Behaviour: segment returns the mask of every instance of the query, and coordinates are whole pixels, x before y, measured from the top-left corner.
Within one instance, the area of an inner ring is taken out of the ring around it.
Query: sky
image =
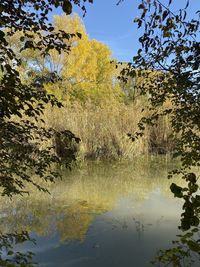
[[[108,45],[112,51],[113,57],[120,61],[132,61],[133,56],[135,55],[139,47],[138,39],[140,35],[137,29],[137,25],[133,22],[134,18],[137,16],[138,12],[137,7],[140,0],[126,0],[117,6],[116,4],[119,0],[94,0],[94,4],[87,4],[87,14],[82,18],[84,22],[87,31],[91,39],[96,39]],[[78,8],[74,8],[75,12],[82,16],[82,12]]]
[[[135,17],[140,15],[138,8],[137,8],[141,0],[124,0],[120,5],[116,5],[119,0],[94,0],[94,4],[86,4],[87,14],[83,18],[83,13],[80,8],[74,6],[74,12],[78,13],[81,16],[86,28],[86,30],[89,35],[91,39],[95,39],[104,43],[108,45],[112,51],[113,57],[120,61],[125,61],[132,62],[133,55],[135,56],[140,45],[138,39],[142,35],[142,30],[137,29],[137,25],[133,21]],[[200,0],[189,0],[192,4],[189,6],[188,13],[189,17],[193,15],[196,10],[200,9]],[[185,6],[187,0],[174,0],[174,4],[173,9],[175,12],[181,6]],[[161,0],[161,2],[167,4],[169,0]],[[60,11],[56,12],[56,14],[63,13]]]

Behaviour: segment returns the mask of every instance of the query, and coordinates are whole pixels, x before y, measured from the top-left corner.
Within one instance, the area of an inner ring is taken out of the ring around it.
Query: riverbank
[[[56,108],[48,107],[44,115],[45,125],[50,128],[53,128],[59,131],[69,130],[82,140],[77,147],[77,157],[79,161],[90,160],[132,160],[136,157],[140,157],[146,155],[161,155],[171,154],[175,145],[173,138],[172,132],[170,127],[169,118],[165,117],[161,118],[156,126],[147,127],[144,131],[144,136],[133,142],[128,136],[129,133],[134,134],[138,129],[137,125],[140,120],[145,114],[141,112],[142,107],[142,103],[138,102],[129,104],[121,103],[117,101],[110,106],[107,102],[97,106],[93,103],[89,102],[85,103],[84,105],[78,102],[70,103],[65,103],[64,107],[60,109]]]

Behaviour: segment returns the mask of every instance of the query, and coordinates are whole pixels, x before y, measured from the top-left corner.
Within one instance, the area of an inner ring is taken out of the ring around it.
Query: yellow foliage
[[[80,39],[88,38],[85,27],[81,19],[77,14],[74,14],[70,16],[63,15],[61,16],[57,16],[59,15],[54,16],[54,26],[56,31],[63,30],[67,33],[74,34],[78,33],[82,34],[82,38]],[[77,39],[78,39],[78,37],[74,38]]]
[[[90,40],[85,30],[85,28],[81,20],[77,15],[71,16],[54,16],[54,25],[57,31],[64,30],[65,32],[74,33],[78,32],[82,34],[81,40],[77,36],[66,42],[71,46],[71,50],[69,53],[65,52],[60,55],[54,50],[50,54],[49,64],[52,72],[55,71],[62,77],[62,81],[59,86],[50,84],[46,87],[49,92],[55,94],[60,100],[64,100],[68,99],[73,100],[79,100],[83,102],[90,99],[96,102],[101,102],[102,100],[111,99],[114,97],[122,97],[122,93],[116,81],[115,72],[115,64],[111,62],[111,51],[106,45],[96,40]],[[64,92],[59,92],[61,90]]]

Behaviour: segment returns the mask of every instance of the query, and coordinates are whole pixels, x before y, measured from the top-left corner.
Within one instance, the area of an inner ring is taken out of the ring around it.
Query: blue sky
[[[138,42],[139,32],[136,26],[133,22],[134,18],[137,16],[138,12],[137,7],[140,0],[126,0],[117,6],[117,0],[94,0],[94,4],[91,5],[87,4],[87,13],[83,20],[87,31],[91,39],[96,39],[108,45],[111,49],[114,57],[122,61],[131,61],[139,46]],[[75,11],[81,15],[81,11],[76,8]]]
[[[117,6],[116,4],[119,0],[94,0],[94,4],[87,4],[87,13],[85,17],[83,17],[83,13],[79,8],[75,7],[74,11],[79,14],[82,18],[86,27],[86,29],[91,39],[96,39],[103,42],[109,46],[113,53],[113,57],[121,61],[132,61],[133,56],[136,54],[139,47],[138,39],[141,34],[141,30],[137,30],[137,25],[133,22],[134,18],[140,14],[137,8],[141,0],[124,0],[121,4]],[[200,9],[200,0],[190,0],[191,4],[188,10],[188,15],[191,16],[194,14],[194,11]],[[173,10],[176,11],[180,8],[180,5],[185,6],[186,0],[174,0]],[[162,3],[168,3],[168,0],[161,0]],[[56,14],[61,13],[59,12],[55,12]]]

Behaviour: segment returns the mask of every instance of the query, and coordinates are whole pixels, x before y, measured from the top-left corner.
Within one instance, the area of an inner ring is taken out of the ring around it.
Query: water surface
[[[8,200],[1,203],[1,212],[0,227],[3,232],[27,230],[36,240],[37,245],[29,244],[22,246],[20,250],[32,250],[35,254],[34,261],[38,262],[40,267],[63,267],[67,266],[82,267],[116,267],[120,266],[133,267],[146,267],[151,266],[150,261],[155,257],[157,250],[171,247],[171,241],[177,237],[182,204],[180,200],[174,199],[169,189],[171,182],[166,178],[168,170],[175,166],[165,158],[155,159],[156,158],[128,163],[103,164],[99,163],[89,163],[84,167],[75,170],[71,172],[65,172],[63,180],[56,183],[49,188],[51,195],[34,191],[29,197],[17,198],[13,201]],[[182,184],[181,180],[177,179],[177,183]]]

